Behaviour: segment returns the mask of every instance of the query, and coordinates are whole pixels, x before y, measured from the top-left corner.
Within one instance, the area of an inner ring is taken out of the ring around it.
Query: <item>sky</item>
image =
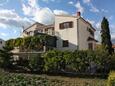
[[[115,0],[0,0],[0,38],[6,40],[19,37],[21,34],[23,30],[23,28],[26,28],[35,22],[39,22],[47,25],[50,24],[52,24],[54,21],[54,15],[76,15],[77,12],[80,11],[83,18],[91,23],[96,30],[95,34],[95,38],[100,41],[101,37],[100,38],[101,22],[104,16],[105,17],[108,19],[111,33],[111,37],[114,44],[115,42],[115,9],[114,11],[115,5]]]

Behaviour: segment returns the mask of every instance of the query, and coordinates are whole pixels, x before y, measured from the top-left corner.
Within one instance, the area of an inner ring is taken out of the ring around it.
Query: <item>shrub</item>
[[[115,86],[115,71],[111,71],[109,75],[108,80],[107,86]]]
[[[55,72],[59,71],[57,72],[64,70],[66,72],[84,73],[104,73],[104,74],[109,72],[110,68],[110,66],[112,66],[111,69],[113,69],[114,66],[111,65],[115,64],[114,63],[114,56],[109,55],[108,52],[104,51],[106,50],[100,49],[98,49],[94,51],[86,50],[88,51],[77,51],[77,50],[73,52],[67,51],[62,51],[64,52],[56,50],[51,50],[47,52],[43,55],[44,59],[44,70],[48,72]]]
[[[43,69],[43,59],[41,58],[41,54],[30,54],[29,57],[28,64],[28,68],[33,72],[37,72],[35,71],[41,72]]]
[[[57,72],[60,71],[63,65],[62,66],[63,61],[62,57],[63,59],[63,53],[61,51],[55,50],[51,50],[47,52],[44,54],[44,64],[45,62],[44,67],[44,71],[49,72],[53,72],[53,71]]]
[[[4,46],[2,50],[0,50],[0,63],[1,67],[6,68],[8,68],[12,66],[12,58],[13,60],[12,55],[13,55],[10,51],[14,48],[10,47],[5,46],[5,48]]]
[[[110,63],[110,68],[111,70],[115,70],[115,53],[111,56]]]
[[[97,68],[98,72],[104,73],[108,73],[109,72],[110,64],[111,57],[109,53],[104,49],[102,48],[100,48],[96,50],[95,51],[96,58],[95,59],[97,64]]]

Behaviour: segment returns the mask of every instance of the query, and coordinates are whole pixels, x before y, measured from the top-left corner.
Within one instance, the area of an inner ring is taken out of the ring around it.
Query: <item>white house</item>
[[[4,48],[2,47],[5,46],[5,41],[2,39],[0,39],[0,49]]]
[[[60,15],[56,15],[55,18],[55,34],[58,39],[57,42],[57,49],[62,50],[69,50],[73,51],[78,49],[79,50],[85,50],[90,49],[94,50],[95,49],[95,45],[96,41],[94,38],[94,34],[95,30],[90,23],[81,17],[80,12],[78,12],[76,16]]]
[[[23,32],[22,36],[24,37],[28,36],[32,36],[38,33],[45,33],[50,35],[55,36],[57,37],[57,41],[56,48],[59,50],[68,50],[72,51],[77,50],[85,50],[90,49],[94,50],[95,49],[95,45],[96,41],[94,37],[94,34],[95,30],[90,23],[81,17],[80,12],[79,13],[78,11],[76,16],[60,15],[55,15],[55,23],[52,25],[45,25],[38,23],[36,23],[32,25],[23,31]]]

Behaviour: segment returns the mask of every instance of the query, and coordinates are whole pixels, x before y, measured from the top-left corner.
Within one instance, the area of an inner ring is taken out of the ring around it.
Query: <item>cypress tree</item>
[[[112,46],[111,38],[110,33],[109,24],[108,20],[104,17],[101,23],[101,37],[102,41],[101,42],[103,47],[104,47],[111,55],[113,51]]]

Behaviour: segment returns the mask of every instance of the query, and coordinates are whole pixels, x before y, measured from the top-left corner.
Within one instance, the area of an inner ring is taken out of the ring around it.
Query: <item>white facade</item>
[[[72,51],[77,49],[78,47],[78,41],[77,34],[78,36],[77,32],[78,32],[76,28],[77,28],[77,18],[76,17],[68,16],[55,16],[55,34],[57,38],[57,49],[62,50],[72,50]],[[73,28],[62,29],[60,30],[59,24],[65,22],[69,22],[67,21],[72,21],[73,23]],[[63,45],[62,47],[63,43],[62,44],[63,40],[68,40],[69,42],[69,46],[67,47],[63,47]]]
[[[78,42],[79,46],[80,51],[81,50],[85,50],[89,49],[89,44],[92,43],[92,50],[96,49],[95,48],[96,39],[95,41],[94,37],[94,34],[95,30],[91,25],[91,24],[86,21],[82,18],[79,18],[78,21],[78,29],[77,27],[79,35],[78,36],[78,40],[79,44]],[[93,33],[93,35],[87,30],[90,29]],[[88,40],[89,37],[93,39],[92,40]]]
[[[5,46],[5,41],[1,39],[0,40],[0,49],[4,48],[2,47]]]
[[[58,39],[57,40],[57,49],[62,50],[68,50],[72,51],[77,50],[86,50],[90,48],[90,49],[94,50],[95,46],[96,39],[95,41],[94,36],[95,29],[91,26],[91,24],[89,22],[85,21],[82,17],[78,16],[61,16],[57,15],[56,17],[55,15],[55,34]],[[60,29],[60,24],[63,24],[68,22],[72,22],[73,24],[74,25],[70,28],[66,27],[68,28]],[[66,46],[63,45],[64,41],[68,42],[68,45]],[[90,30],[93,34],[92,34],[88,31]]]
[[[90,49],[94,50],[95,49],[95,45],[96,41],[94,38],[94,34],[95,30],[89,22],[85,20],[80,16],[80,11],[79,13],[78,11],[77,16],[60,15],[56,15],[55,17],[55,21],[54,25],[45,25],[38,23],[33,24],[33,25],[28,28],[24,30],[23,35],[23,37],[29,36],[33,36],[35,33],[35,31],[42,33],[48,34],[54,36],[58,37],[57,38],[57,42],[56,47],[58,50],[68,50],[72,51],[77,50],[85,50]]]

